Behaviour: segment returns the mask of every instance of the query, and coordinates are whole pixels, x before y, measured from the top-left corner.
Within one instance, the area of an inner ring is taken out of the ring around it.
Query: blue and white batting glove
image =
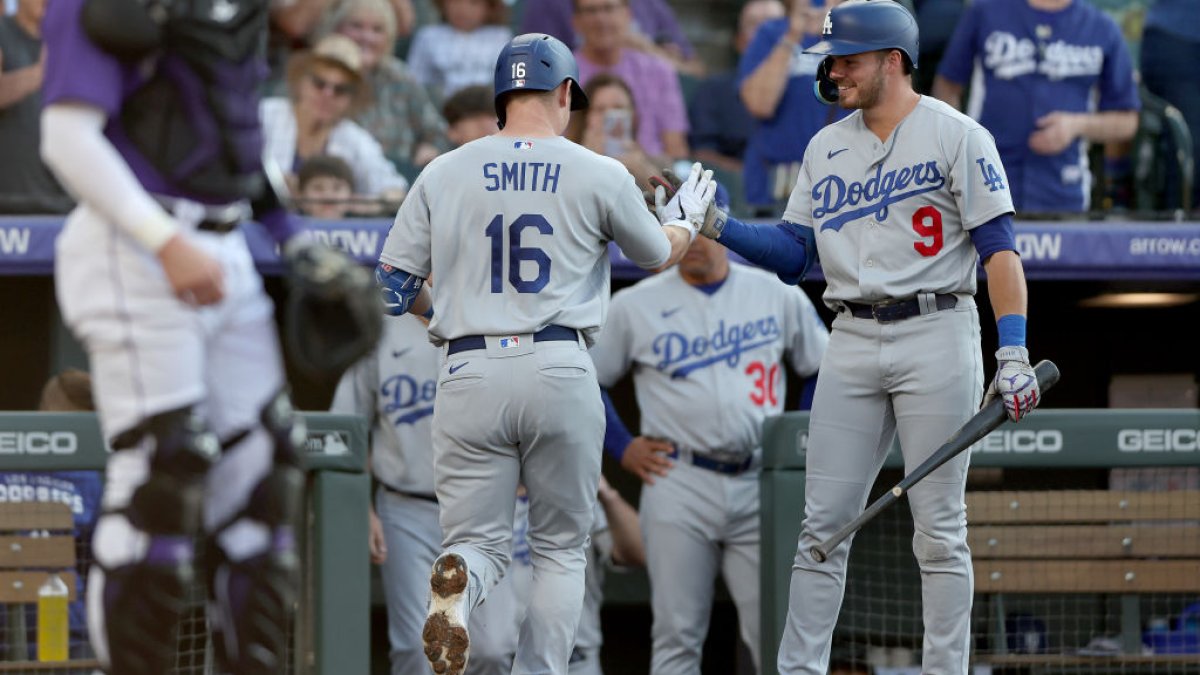
[[[983,401],[984,405],[997,396],[1001,396],[1007,415],[1012,421],[1016,422],[1036,408],[1040,400],[1040,390],[1035,372],[1030,364],[1026,347],[1008,346],[999,349],[996,353],[998,368],[995,377],[989,386]]]

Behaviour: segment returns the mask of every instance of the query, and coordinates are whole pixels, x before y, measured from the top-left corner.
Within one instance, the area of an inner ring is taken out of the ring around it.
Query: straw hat
[[[340,34],[332,33],[321,38],[312,49],[296,53],[289,60],[287,68],[287,84],[293,100],[298,92],[300,79],[309,73],[314,64],[321,63],[339,68],[349,76],[354,89],[352,96],[352,110],[358,110],[369,101],[370,91],[363,74],[362,55],[359,46],[350,38]]]

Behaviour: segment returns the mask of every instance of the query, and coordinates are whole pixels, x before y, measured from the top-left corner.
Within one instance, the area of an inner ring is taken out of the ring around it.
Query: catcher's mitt
[[[383,309],[372,274],[343,252],[325,245],[307,241],[285,247],[286,277],[288,295],[285,317],[285,339],[294,362],[307,374],[317,377],[337,377],[356,361],[370,352],[378,340],[382,331]]]

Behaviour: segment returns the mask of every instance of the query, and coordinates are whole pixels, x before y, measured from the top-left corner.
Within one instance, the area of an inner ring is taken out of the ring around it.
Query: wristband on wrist
[[[1009,314],[1000,317],[997,321],[999,347],[1006,347],[1015,346],[1022,347],[1026,346],[1026,327],[1027,321],[1025,316],[1018,314]]]

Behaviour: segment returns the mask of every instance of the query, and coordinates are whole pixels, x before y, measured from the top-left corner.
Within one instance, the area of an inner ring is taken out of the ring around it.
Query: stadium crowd
[[[621,99],[587,113],[567,135],[594,150],[620,158],[642,185],[655,169],[693,158],[711,166],[730,193],[734,213],[753,216],[777,213],[787,198],[811,135],[846,112],[820,103],[809,93],[819,58],[801,51],[818,40],[826,7],[818,0],[756,0],[707,4],[739,15],[734,31],[697,18],[685,24],[666,0],[297,0],[272,9],[271,40],[272,85],[262,107],[268,154],[288,173],[299,209],[316,216],[389,215],[427,161],[458,144],[447,130],[456,112],[455,94],[472,87],[490,87],[494,54],[514,33],[545,32],[574,47],[585,87],[596,77],[604,100]],[[955,0],[901,0],[916,13],[921,29],[921,51],[913,82],[919,92],[936,96],[980,119],[997,140],[1014,187],[1018,214],[1082,214],[1090,210],[1170,210],[1185,207],[1176,162],[1153,172],[1152,185],[1137,165],[1134,142],[1148,143],[1153,158],[1171,158],[1177,138],[1139,135],[1139,110],[1177,109],[1190,132],[1191,147],[1182,149],[1194,165],[1200,134],[1200,86],[1194,77],[1178,77],[1179,64],[1200,51],[1200,31],[1184,0],[1159,0],[1144,13],[1127,12],[1122,25],[1087,0],[1027,0],[1009,17],[998,3]],[[0,137],[7,156],[0,168],[0,214],[66,213],[73,203],[40,159],[38,119],[43,61],[39,25],[47,0],[8,0],[0,27]],[[350,171],[350,194],[306,192],[298,182],[305,164],[313,160],[326,173],[327,155],[341,159]],[[1200,202],[1200,187],[1192,184],[1191,207]],[[1045,54],[1037,67],[1033,53]]]

